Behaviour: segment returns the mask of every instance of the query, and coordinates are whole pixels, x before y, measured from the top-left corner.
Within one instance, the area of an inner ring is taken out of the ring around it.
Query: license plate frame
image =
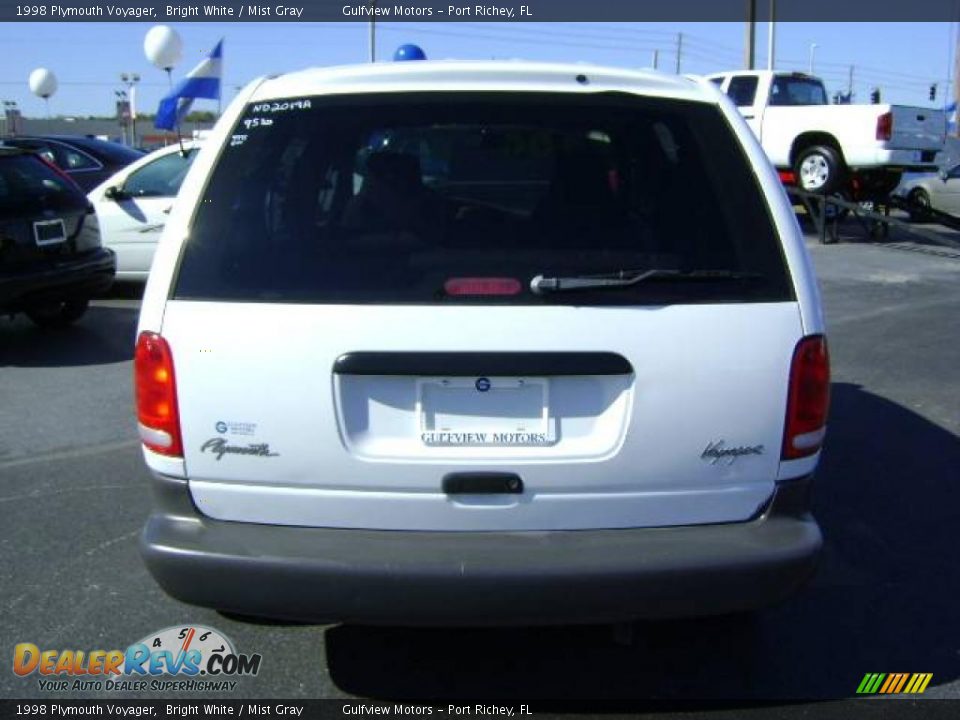
[[[555,439],[551,430],[548,380],[542,377],[433,377],[418,379],[416,406],[417,428],[422,444],[433,447],[533,447],[553,444]],[[465,414],[470,409],[476,410],[476,414]]]
[[[37,221],[33,223],[33,230],[35,242],[38,247],[42,247],[64,243],[67,239],[67,237],[64,223],[62,219],[55,219],[51,220]]]

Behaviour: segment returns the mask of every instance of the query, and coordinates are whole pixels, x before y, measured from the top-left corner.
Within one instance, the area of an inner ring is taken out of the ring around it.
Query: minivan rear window
[[[790,300],[792,293],[775,227],[749,162],[718,108],[706,103],[637,97],[623,93],[571,94],[539,93],[396,93],[295,98],[248,105],[223,149],[201,196],[181,260],[173,297],[180,299],[343,304],[505,303],[510,304],[618,304]],[[653,268],[684,272],[710,271],[692,283],[667,275],[634,285],[533,293],[531,279],[618,273],[626,275]]]

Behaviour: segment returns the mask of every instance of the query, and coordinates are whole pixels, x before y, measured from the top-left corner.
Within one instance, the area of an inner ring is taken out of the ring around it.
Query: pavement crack
[[[94,446],[78,447],[55,450],[50,452],[2,461],[0,461],[0,470],[38,463],[49,462],[100,454],[140,446],[140,439],[129,439]]]
[[[136,530],[126,533],[114,538],[105,541],[86,551],[84,555],[91,556],[117,543],[134,537],[139,534],[140,530],[136,528]]]
[[[138,486],[131,484],[120,484],[118,485],[102,485],[75,487],[65,488],[46,491],[39,489],[24,494],[0,497],[0,503],[9,502],[20,500],[34,499],[65,494],[71,493],[101,490],[115,490],[140,489]]]

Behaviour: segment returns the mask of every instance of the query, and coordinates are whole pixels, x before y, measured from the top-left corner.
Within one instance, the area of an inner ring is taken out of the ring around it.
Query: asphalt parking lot
[[[816,488],[815,512],[824,530],[827,546],[818,576],[803,594],[755,619],[675,621],[640,625],[634,645],[615,644],[607,627],[512,630],[424,630],[247,623],[179,603],[162,594],[142,565],[134,543],[151,502],[132,415],[131,360],[139,300],[130,288],[99,301],[77,326],[62,332],[39,332],[24,318],[0,320],[0,650],[9,657],[15,643],[31,642],[42,648],[121,648],[158,629],[188,623],[214,626],[231,638],[239,650],[263,654],[260,675],[242,680],[228,697],[529,698],[729,698],[810,699],[850,697],[866,672],[932,672],[925,698],[960,698],[960,564],[956,560],[960,473],[960,253],[930,254],[906,246],[886,247],[853,243],[823,246],[810,242],[825,300],[833,364],[833,402],[829,435]],[[22,678],[0,671],[0,697],[54,697],[39,690],[36,676]]]

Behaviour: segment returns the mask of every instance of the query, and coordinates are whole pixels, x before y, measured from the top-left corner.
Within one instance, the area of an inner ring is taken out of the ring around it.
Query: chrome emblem
[[[489,379],[485,377],[481,377],[476,380],[475,385],[477,391],[482,393],[489,391],[491,387],[491,383]]]
[[[731,465],[739,458],[743,456],[756,455],[762,455],[764,452],[764,445],[747,446],[727,447],[725,440],[721,440],[709,443],[701,454],[701,459],[713,465],[715,465],[722,461],[727,465]]]

